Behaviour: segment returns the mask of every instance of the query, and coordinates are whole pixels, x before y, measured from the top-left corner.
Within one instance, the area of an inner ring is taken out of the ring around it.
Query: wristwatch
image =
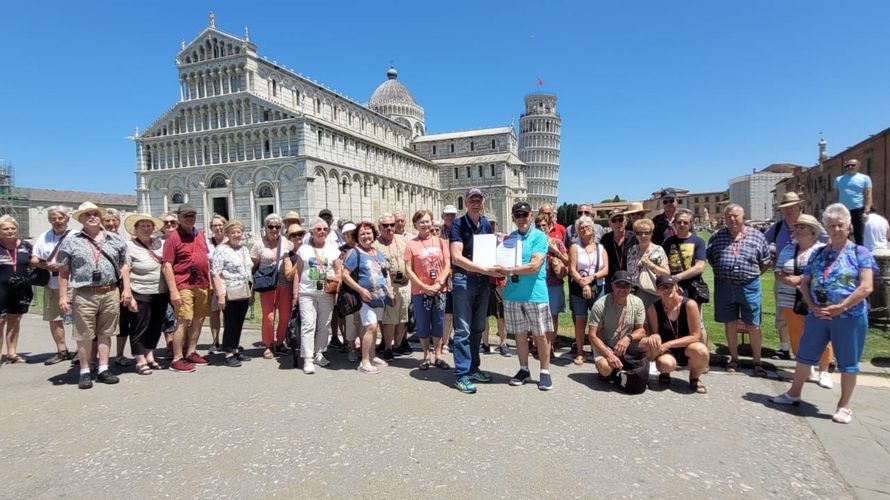
[[[632,342],[633,340],[632,335],[633,337],[633,333],[632,332],[624,335],[624,337],[625,337]]]

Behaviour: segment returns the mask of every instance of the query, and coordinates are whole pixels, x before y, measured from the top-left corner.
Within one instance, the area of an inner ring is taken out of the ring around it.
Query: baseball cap
[[[467,190],[464,196],[468,199],[474,196],[479,196],[484,198],[484,194],[480,188],[478,188],[474,187]]]
[[[672,188],[664,188],[660,193],[660,197],[663,198],[675,198],[678,196],[677,195],[676,191]]]
[[[457,214],[458,212],[457,208],[453,205],[449,205],[444,206],[442,213],[445,214]]]
[[[353,223],[350,222],[345,224],[344,225],[341,230],[344,233],[349,232],[355,230],[357,226]]]
[[[184,203],[179,205],[176,212],[177,214],[182,215],[182,214],[197,213],[196,209],[190,204],[188,203]]]
[[[672,284],[676,285],[679,281],[672,275],[659,275],[656,280],[656,287],[660,287],[665,284]],[[614,277],[613,280],[614,282]]]
[[[612,280],[612,284],[619,282],[625,282],[629,284],[633,284],[631,276],[628,272],[623,270],[619,270],[613,275]]]
[[[318,215],[320,217],[329,216],[333,217],[332,211],[326,208],[320,211]]]
[[[524,201],[520,201],[513,204],[511,211],[512,215],[518,212],[526,212],[531,213],[531,208],[530,204]]]

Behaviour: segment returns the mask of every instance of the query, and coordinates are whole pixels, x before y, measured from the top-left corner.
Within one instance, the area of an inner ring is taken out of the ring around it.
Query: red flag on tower
[[[542,78],[541,77],[537,77],[537,86],[539,87],[543,86],[544,82]]]

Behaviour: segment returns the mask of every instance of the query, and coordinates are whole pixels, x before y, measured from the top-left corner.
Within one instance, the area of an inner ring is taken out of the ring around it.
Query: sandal
[[[434,366],[438,368],[446,370],[450,370],[452,368],[444,359],[440,358],[434,362]]]
[[[162,368],[159,363],[155,362],[157,361],[151,361],[153,362],[148,362],[147,365],[150,369],[155,370],[161,370]]]
[[[419,368],[421,370],[428,370],[431,366],[431,362],[427,359],[425,359],[420,363]]]
[[[762,377],[766,378],[768,377],[768,373],[767,372],[759,362],[754,365],[753,374],[751,374],[755,377]]]
[[[135,367],[135,372],[139,375],[150,375],[153,373],[151,368],[150,368],[148,364],[137,364]]]
[[[693,391],[698,394],[707,394],[707,389],[703,383],[698,379],[690,379],[689,383]]]
[[[266,359],[272,359],[274,358],[274,354],[271,348],[266,348],[264,352],[263,353],[263,358]]]
[[[732,361],[727,362],[724,368],[727,373],[734,373],[738,371],[740,367],[739,361],[735,360],[730,360]]]
[[[832,422],[844,424],[849,424],[852,420],[853,412],[848,408],[842,407],[838,409],[832,418]]]
[[[17,355],[11,356],[7,355],[7,363],[10,364],[25,363],[27,362],[26,358],[25,358],[20,355],[16,354]]]
[[[658,376],[658,382],[661,384],[671,384],[671,375],[668,373],[660,373]]]

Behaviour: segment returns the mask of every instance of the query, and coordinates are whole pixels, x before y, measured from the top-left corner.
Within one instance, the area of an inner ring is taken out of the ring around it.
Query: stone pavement
[[[309,377],[291,368],[290,356],[272,361],[257,358],[238,369],[208,365],[189,375],[162,371],[146,377],[125,371],[120,384],[80,391],[67,363],[46,367],[40,362],[52,348],[46,327],[37,316],[25,316],[20,345],[24,354],[35,353],[33,365],[4,365],[0,371],[0,456],[0,498],[218,497],[483,498],[619,497],[659,498],[681,495],[688,498],[879,498],[888,486],[888,388],[863,381],[854,397],[855,421],[847,427],[829,422],[838,390],[828,391],[811,384],[804,394],[810,403],[791,410],[772,408],[765,399],[786,389],[787,383],[713,371],[704,377],[710,394],[691,394],[680,371],[670,387],[657,386],[643,395],[627,396],[594,379],[592,366],[575,367],[566,356],[553,367],[554,391],[541,393],[534,384],[511,388],[506,382],[519,366],[516,356],[484,355],[482,367],[494,373],[494,383],[480,386],[477,395],[462,395],[451,387],[451,372],[417,370],[418,355],[400,358],[376,376],[361,375],[338,353],[332,353],[332,364]],[[247,346],[259,338],[258,332],[250,331],[242,343]]]

